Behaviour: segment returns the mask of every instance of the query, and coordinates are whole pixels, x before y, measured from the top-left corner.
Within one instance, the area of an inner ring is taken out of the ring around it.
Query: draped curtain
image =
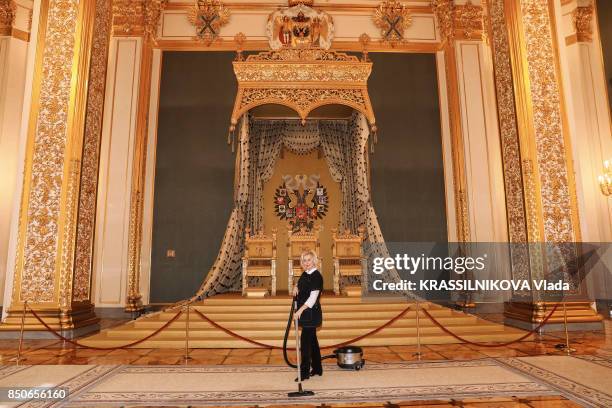
[[[239,128],[239,160],[235,205],[230,217],[216,261],[196,294],[200,298],[240,289],[245,228],[250,227],[254,232],[263,229],[263,184],[272,177],[276,161],[283,147],[297,154],[306,154],[316,148],[323,150],[332,178],[341,185],[342,197],[339,230],[350,229],[354,234],[361,225],[366,229],[365,244],[379,244],[366,247],[371,249],[367,256],[388,256],[378,221],[370,200],[366,154],[366,146],[369,136],[368,120],[360,113],[355,112],[349,120],[329,120],[309,121],[303,126],[298,121],[278,120],[251,120],[247,114],[241,120]],[[395,271],[391,271],[391,276],[385,278],[395,280],[400,279]]]

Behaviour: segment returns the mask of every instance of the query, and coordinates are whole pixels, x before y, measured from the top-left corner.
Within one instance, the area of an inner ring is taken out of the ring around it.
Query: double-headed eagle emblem
[[[229,22],[230,12],[219,0],[196,0],[195,5],[188,11],[188,19],[191,24],[195,25],[197,38],[209,45],[218,38],[221,27]]]
[[[382,41],[388,42],[393,45],[404,40],[404,32],[412,23],[412,18],[409,11],[405,5],[397,1],[385,1],[375,10],[373,18],[375,24],[381,31]]]

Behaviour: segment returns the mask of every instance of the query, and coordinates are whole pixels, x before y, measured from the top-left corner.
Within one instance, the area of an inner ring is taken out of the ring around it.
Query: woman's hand
[[[294,297],[298,295],[298,287],[296,286],[293,287],[292,296],[294,296]]]
[[[305,310],[305,306],[303,306],[300,308],[294,313],[295,319],[299,319],[304,311]]]

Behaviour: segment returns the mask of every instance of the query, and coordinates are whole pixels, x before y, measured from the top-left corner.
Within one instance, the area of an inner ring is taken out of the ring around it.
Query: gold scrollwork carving
[[[482,40],[485,32],[484,27],[484,14],[482,6],[475,5],[469,0],[463,5],[456,5],[453,0],[432,0],[432,7],[438,28],[440,34],[443,42],[451,42],[456,39],[477,40]]]
[[[572,16],[574,25],[576,30],[577,40],[580,42],[591,42],[593,34],[593,26],[592,21],[594,13],[594,9],[592,5],[582,7],[577,7],[574,11]]]
[[[96,210],[96,204],[98,184],[98,170],[104,101],[108,46],[108,40],[111,28],[111,0],[97,0],[95,26],[92,47],[92,54],[90,70],[84,133],[78,213],[74,273],[72,295],[72,301],[85,301],[90,300],[90,291]]]
[[[575,238],[572,211],[569,176],[565,153],[568,148],[564,139],[564,129],[562,123],[562,99],[559,79],[557,73],[548,0],[526,0],[521,2],[523,23],[526,47],[526,57],[529,70],[530,88],[533,110],[533,122],[537,152],[538,171],[540,178],[542,210],[544,229],[544,241],[549,242],[573,242]]]
[[[491,25],[491,41],[494,64],[493,65],[495,75],[497,103],[500,131],[505,185],[509,240],[515,243],[527,241],[527,221],[525,217],[525,212],[520,147],[519,143],[518,126],[514,100],[514,93],[508,34],[503,0],[492,0],[489,6],[489,13]],[[525,270],[528,265],[523,261],[524,267],[520,270]]]
[[[15,17],[16,10],[16,6],[13,0],[0,0],[0,35],[11,35],[12,27]]]
[[[432,0],[432,7],[442,42],[452,42],[454,37],[454,31],[453,16],[455,4],[453,0]]]
[[[144,36],[155,40],[161,14],[167,3],[167,0],[113,0],[113,31],[114,35],[127,36]]]
[[[406,29],[412,25],[412,19],[411,14],[407,6],[397,1],[390,0],[381,3],[375,11],[373,16],[374,24],[381,30],[381,41],[390,43],[392,46],[399,42],[404,41],[404,33]]]
[[[125,310],[129,312],[134,311],[142,310],[142,304],[141,300],[142,296],[139,292],[140,269],[137,264],[140,257],[140,249],[142,232],[142,195],[140,190],[133,191],[134,197],[131,198],[130,219],[129,223],[128,252],[129,256],[128,261],[128,295]]]
[[[303,121],[312,109],[325,104],[344,104],[362,112],[373,126],[374,117],[367,90],[367,81],[373,65],[369,62],[360,61],[357,57],[343,53],[323,50],[319,48],[309,49],[296,49],[284,48],[276,51],[263,52],[250,56],[244,61],[233,61],[234,69],[239,86],[231,121],[232,128],[236,125],[240,116],[251,108],[268,103],[285,105],[295,110]]]
[[[474,5],[470,0],[468,0],[464,5],[455,7],[454,14],[455,35],[457,36],[461,35],[465,39],[481,39],[483,34],[483,7]]]

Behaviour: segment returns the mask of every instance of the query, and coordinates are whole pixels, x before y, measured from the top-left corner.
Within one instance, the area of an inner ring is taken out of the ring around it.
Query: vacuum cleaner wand
[[[302,386],[301,370],[300,365],[300,348],[298,328],[298,319],[299,318],[295,317],[294,322],[295,326],[296,340],[296,350],[297,362],[296,367],[297,365],[298,381],[298,391],[288,393],[288,397],[292,398],[294,397],[313,396],[315,392],[308,390],[304,390]],[[297,301],[294,296],[294,309],[297,308]]]

